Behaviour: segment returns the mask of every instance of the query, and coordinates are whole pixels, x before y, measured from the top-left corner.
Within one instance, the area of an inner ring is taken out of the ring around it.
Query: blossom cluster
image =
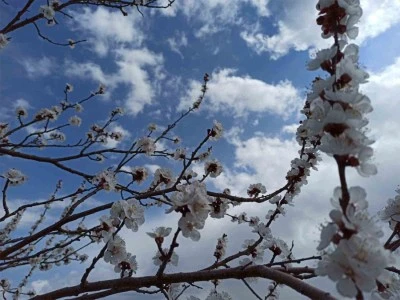
[[[389,221],[389,222],[391,229],[395,230],[395,229],[397,225],[400,221],[400,189],[396,190],[397,194],[394,199],[389,199],[388,202],[387,206],[379,213],[379,217],[384,221]]]
[[[329,49],[324,49],[317,52],[316,56],[308,65],[309,70],[313,70],[319,67],[330,75],[325,79],[317,77],[313,83],[312,90],[307,96],[307,106],[303,111],[309,118],[304,120],[298,130],[298,135],[313,140],[316,136],[320,138],[320,150],[330,155],[343,157],[347,166],[356,167],[359,173],[364,176],[376,174],[376,168],[369,161],[372,156],[371,140],[366,137],[364,127],[369,123],[364,114],[372,111],[369,98],[359,92],[359,85],[365,82],[369,75],[358,66],[358,46],[347,42],[347,38],[355,38],[354,32],[349,35],[347,26],[354,26],[354,22],[358,21],[362,13],[359,2],[346,0],[333,1],[320,1],[318,5],[321,16],[317,19],[318,24],[322,24],[324,38],[335,35],[337,42]]]
[[[10,185],[14,186],[22,184],[27,180],[27,177],[20,171],[14,168],[11,168],[2,176],[7,179]]]
[[[190,184],[182,185],[177,186],[178,191],[173,194],[171,198],[172,206],[167,212],[176,211],[182,213],[182,217],[178,220],[178,225],[181,230],[184,237],[190,238],[195,241],[200,240],[200,234],[199,230],[203,229],[206,220],[211,209],[210,202],[211,204],[211,199],[207,194],[207,190],[205,184],[199,181],[195,181]]]
[[[318,145],[318,149],[334,157],[338,165],[342,186],[335,189],[332,204],[334,208],[330,213],[331,222],[323,226],[318,250],[325,250],[316,270],[316,274],[328,277],[335,282],[340,294],[347,297],[358,297],[364,292],[370,292],[377,287],[377,283],[385,284],[389,276],[385,269],[393,262],[391,252],[383,247],[380,241],[383,233],[377,225],[376,220],[369,216],[367,209],[366,192],[360,187],[348,188],[345,184],[345,167],[355,167],[361,176],[368,176],[376,173],[376,167],[370,163],[373,151],[370,146],[372,142],[365,134],[365,126],[369,123],[364,115],[372,111],[369,98],[359,92],[359,85],[367,81],[368,74],[358,66],[358,45],[348,43],[348,39],[355,39],[358,34],[358,29],[355,25],[363,14],[358,0],[320,0],[316,6],[320,13],[316,23],[321,26],[323,38],[333,37],[335,41],[331,48],[320,50],[308,65],[309,71],[320,68],[329,74],[327,78],[316,78],[312,86],[312,90],[307,96],[307,104],[303,111],[307,117],[298,130],[298,138],[306,138]]]
[[[137,257],[126,251],[126,242],[117,234],[123,224],[128,228],[135,232],[139,230],[138,229],[145,221],[143,207],[134,199],[116,201],[112,206],[110,212],[110,216],[102,216],[100,219],[100,226],[94,233],[94,239],[98,241],[103,240],[107,245],[107,246],[104,256],[104,260],[114,266],[114,271],[122,277],[132,276],[133,273],[136,273],[138,267],[136,259]]]
[[[93,124],[90,128],[90,129],[91,130],[86,133],[88,141],[92,143],[97,142],[104,144],[108,143],[109,139],[114,140],[119,143],[123,138],[123,133],[118,131],[108,131],[103,127],[102,127],[97,124]],[[80,123],[81,125],[80,119],[76,118],[76,116],[73,116],[69,121],[71,126],[80,126]]]

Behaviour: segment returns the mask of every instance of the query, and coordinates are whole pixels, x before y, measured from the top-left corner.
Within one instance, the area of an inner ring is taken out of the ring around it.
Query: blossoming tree
[[[200,299],[190,294],[199,282],[211,282],[213,287],[206,299],[230,299],[235,296],[220,288],[219,283],[227,278],[241,280],[255,299],[277,299],[280,286],[286,286],[312,299],[335,299],[330,293],[308,283],[307,279],[324,276],[335,282],[338,293],[342,296],[363,299],[371,294],[376,299],[394,299],[399,296],[399,271],[395,265],[395,253],[400,245],[400,195],[390,200],[378,217],[388,223],[392,233],[385,241],[381,223],[367,213],[366,193],[362,187],[350,185],[346,178],[346,169],[355,168],[361,176],[370,176],[378,172],[370,160],[373,156],[372,141],[365,135],[366,115],[373,110],[369,98],[359,92],[359,87],[369,76],[358,65],[358,46],[349,41],[358,35],[356,24],[363,13],[358,0],[319,0],[316,7],[319,12],[317,23],[322,28],[322,38],[332,40],[332,47],[318,51],[308,65],[309,70],[323,69],[328,75],[314,79],[302,111],[304,118],[296,131],[300,155],[292,160],[284,186],[269,194],[262,183],[250,184],[246,197],[231,194],[230,190],[212,191],[206,185],[207,180],[217,177],[223,172],[221,162],[211,158],[212,146],[223,134],[222,123],[205,124],[204,134],[190,150],[178,146],[181,140],[170,133],[194,111],[200,109],[210,78],[206,73],[198,97],[188,109],[160,132],[155,124],[150,124],[146,136],[132,140],[127,148],[107,147],[107,141],[120,141],[123,133],[112,130],[112,124],[124,114],[121,108],[113,109],[104,124],[93,124],[86,135],[74,143],[69,143],[64,132],[66,128],[81,126],[80,112],[95,98],[107,93],[107,86],[100,84],[97,90],[77,101],[71,84],[66,84],[62,102],[35,112],[18,106],[13,123],[0,123],[0,156],[11,165],[2,174],[2,214],[0,218],[0,271],[23,269],[19,284],[12,284],[6,277],[0,280],[0,290],[4,298],[32,297],[36,299],[95,299],[129,291],[145,294],[159,294],[170,300],[186,297],[191,300]],[[337,162],[339,187],[334,190],[329,222],[322,227],[320,242],[312,257],[294,258],[292,248],[270,230],[274,222],[295,200],[307,178],[320,160],[318,152],[325,152]],[[36,14],[31,14],[34,0],[30,0],[0,32],[0,48],[7,47],[13,32],[32,24],[40,37],[53,44],[73,47],[82,41],[56,42],[42,34],[38,22],[44,20],[51,25],[57,23],[57,15],[68,15],[66,9],[72,5],[91,5],[120,10],[124,16],[128,7],[145,8],[168,8],[175,1],[137,0],[93,0],[45,1]],[[229,249],[228,234],[223,234],[216,242],[213,251],[214,262],[201,268],[178,273],[166,271],[170,265],[177,266],[179,261],[178,250],[185,250],[185,239],[199,241],[202,237],[202,230],[209,219],[230,219],[239,226],[247,226],[251,239],[245,239],[242,250],[236,251]],[[65,174],[64,183],[72,177],[82,182],[67,192],[61,181],[54,183],[54,191],[47,199],[12,208],[10,190],[30,185],[22,169],[13,168],[12,163],[18,160],[55,167]],[[126,247],[127,229],[132,239],[145,222],[148,214],[156,209],[163,210],[177,221],[172,228],[161,225],[147,235],[155,242],[153,262],[158,268],[155,273],[137,277],[137,255]],[[77,284],[38,295],[26,287],[35,270],[52,271],[56,266],[78,262],[87,264]],[[153,172],[135,164],[137,157],[172,158],[180,169],[177,173],[167,168],[159,168]],[[247,202],[256,205],[269,202],[271,209],[265,212],[265,221],[243,213],[234,215],[230,213],[231,208]],[[114,270],[117,276],[99,281],[91,280],[90,275],[102,259]],[[20,219],[32,209],[41,211],[35,222],[27,232],[20,228]],[[269,282],[268,292],[261,297],[252,289],[250,279],[256,277]],[[87,207],[84,203],[104,192],[120,199]],[[61,204],[63,211],[51,224],[44,224],[45,216]],[[98,172],[89,172],[88,164],[103,162]],[[97,246],[96,255],[89,258],[84,249]],[[192,166],[204,166],[202,174],[197,174]],[[112,155],[113,163],[103,167]]]

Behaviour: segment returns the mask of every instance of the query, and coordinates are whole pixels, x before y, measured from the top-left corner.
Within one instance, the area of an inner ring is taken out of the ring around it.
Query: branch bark
[[[301,294],[313,299],[335,300],[335,298],[327,292],[321,290],[308,284],[297,278],[284,272],[285,268],[270,268],[263,266],[251,266],[244,269],[240,267],[218,270],[168,274],[163,275],[161,279],[156,276],[150,276],[135,278],[128,278],[100,281],[86,284],[86,286],[78,285],[61,289],[31,298],[31,300],[39,300],[58,299],[64,297],[78,296],[79,294],[104,290],[115,289],[116,293],[120,291],[134,290],[143,287],[157,286],[161,283],[165,284],[191,282],[209,281],[219,279],[244,279],[248,277],[258,277],[272,280],[288,286]],[[298,267],[295,271],[299,271]]]

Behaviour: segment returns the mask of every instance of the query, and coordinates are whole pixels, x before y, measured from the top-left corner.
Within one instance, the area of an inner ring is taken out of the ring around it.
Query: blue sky
[[[97,8],[72,7],[69,13],[74,16],[73,21],[56,14],[58,25],[49,28],[42,22],[38,23],[43,33],[55,41],[64,42],[69,38],[76,40],[88,39],[73,49],[51,45],[38,37],[33,26],[28,26],[9,35],[12,39],[8,46],[0,51],[0,122],[15,122],[14,110],[16,104],[26,105],[31,116],[41,108],[57,104],[63,97],[63,90],[67,82],[73,85],[72,99],[81,99],[97,88],[100,81],[107,86],[107,93],[88,104],[82,114],[83,122],[80,127],[66,130],[67,140],[75,141],[77,136],[85,134],[91,124],[103,122],[111,109],[121,105],[127,113],[118,121],[118,130],[125,132],[125,137],[119,146],[146,135],[149,122],[165,126],[194,102],[200,91],[201,81],[205,72],[211,75],[208,94],[200,110],[180,124],[174,133],[182,138],[184,147],[194,147],[216,119],[225,127],[225,138],[213,144],[213,156],[223,163],[225,170],[220,177],[208,183],[211,190],[221,191],[228,186],[237,194],[244,194],[249,184],[262,182],[270,192],[282,185],[291,160],[296,156],[297,146],[293,134],[300,118],[299,112],[312,79],[320,73],[307,71],[305,67],[312,53],[332,43],[320,38],[320,30],[315,23],[315,0],[233,0],[179,0],[168,10],[143,10],[143,17],[134,10],[125,18],[120,12]],[[372,178],[361,178],[354,173],[350,174],[350,185],[361,185],[367,189],[372,213],[385,205],[386,199],[394,195],[399,173],[393,165],[400,147],[398,112],[400,81],[400,4],[398,0],[384,1],[360,0],[365,12],[360,25],[360,35],[356,42],[361,45],[360,61],[370,74],[370,81],[360,88],[371,98],[375,110],[371,115],[371,135],[377,140],[375,160],[380,174]],[[312,174],[302,194],[296,199],[300,204],[288,209],[288,215],[276,223],[272,231],[286,240],[298,239],[297,256],[313,254],[318,236],[318,225],[328,217],[329,199],[338,181],[332,160],[324,156],[318,171]],[[4,158],[0,161],[0,172],[12,167],[20,168],[30,179],[23,187],[13,190],[10,195],[21,201],[27,201],[27,193],[35,199],[46,197],[53,190],[52,178],[63,178],[63,173],[56,169],[16,160]],[[222,231],[214,232],[215,226],[228,232],[235,229],[227,219],[220,226],[213,223],[204,229],[204,236],[210,234],[196,245],[189,241],[186,249],[213,249],[216,239]],[[150,220],[135,240],[146,239],[143,233],[161,225],[177,224],[172,216],[149,214]],[[0,4],[0,28],[15,14],[19,8]],[[178,170],[171,161],[147,158],[136,161],[135,165],[167,166]],[[48,274],[40,273],[33,278],[44,291],[54,284]],[[139,246],[132,242],[132,252],[145,257],[148,247],[154,247],[149,241]],[[247,231],[240,229],[232,238],[232,249],[239,247]],[[95,172],[109,166],[89,163],[78,166],[88,172]],[[260,214],[258,209],[249,205],[232,210],[236,213],[245,210],[251,215]],[[65,269],[68,274],[64,282],[73,282],[75,273],[80,267]],[[180,249],[183,269],[191,250]],[[227,289],[242,300],[242,292],[229,285]],[[72,188],[79,179],[64,180],[67,188]],[[102,269],[110,279],[115,275],[105,264]],[[110,194],[103,194],[95,201],[110,201]],[[152,269],[143,257],[144,273]],[[32,12],[47,1],[38,1],[37,7],[32,8]],[[288,292],[281,297],[291,298]]]

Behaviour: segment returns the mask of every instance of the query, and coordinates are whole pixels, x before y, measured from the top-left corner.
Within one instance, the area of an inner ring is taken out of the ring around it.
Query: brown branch
[[[35,161],[48,163],[58,167],[59,168],[69,172],[80,176],[86,179],[88,179],[92,178],[92,176],[88,174],[79,171],[68,167],[60,163],[56,160],[51,158],[37,156],[35,155],[27,154],[15,151],[9,150],[4,148],[0,148],[0,154],[3,154],[11,156]]]
[[[300,293],[312,299],[334,300],[335,298],[328,293],[310,285],[290,275],[285,273],[283,268],[277,268],[275,269],[262,266],[251,266],[245,269],[240,267],[218,270],[183,273],[166,274],[162,277],[162,281],[156,276],[151,276],[135,278],[128,278],[100,281],[87,284],[83,287],[80,285],[64,288],[45,294],[34,297],[30,300],[38,300],[57,299],[62,297],[77,296],[82,293],[93,292],[108,289],[116,289],[116,293],[120,289],[129,289],[134,290],[143,287],[157,286],[161,284],[165,284],[189,282],[194,282],[229,279],[244,279],[250,277],[259,277],[272,280],[288,286]]]
[[[19,21],[22,16],[28,9],[33,3],[36,0],[28,0],[24,7],[20,10],[14,18],[0,31],[2,33],[6,33],[10,27],[18,21]]]
[[[171,258],[175,248],[179,246],[178,242],[177,244],[177,239],[181,230],[179,227],[178,228],[175,233],[168,252],[166,255],[163,255],[163,253],[161,250],[160,253],[161,255],[164,260],[160,266],[156,276],[160,278],[163,276],[163,273],[170,259]]]
[[[3,208],[5,212],[5,216],[4,214],[3,218],[7,218],[9,215],[9,209],[7,203],[7,190],[9,186],[10,181],[7,178],[6,181],[2,190],[2,198]]]
[[[262,299],[250,285],[245,279],[242,279],[242,281],[250,291],[257,299],[262,300]]]
[[[49,38],[45,36],[41,33],[40,29],[36,23],[37,22],[32,22],[32,23],[35,27],[38,35],[44,40],[54,45],[61,46],[67,46],[71,47],[79,43],[86,42],[86,40],[72,41],[67,43],[63,43],[55,42]]]
[[[249,255],[263,240],[263,237],[260,237],[254,244],[250,246],[246,249],[242,251],[237,252],[237,253],[226,258],[218,262],[216,262],[212,265],[202,270],[203,271],[215,269],[219,267],[224,266],[229,262],[240,257],[245,255]]]
[[[41,237],[46,235],[53,231],[58,229],[62,226],[68,223],[89,215],[91,215],[104,210],[111,208],[113,202],[107,204],[75,214],[64,218],[60,220],[54,224],[45,228],[39,232],[26,238],[20,242],[0,252],[0,260],[3,260],[7,258],[9,254],[13,253],[34,241]]]

